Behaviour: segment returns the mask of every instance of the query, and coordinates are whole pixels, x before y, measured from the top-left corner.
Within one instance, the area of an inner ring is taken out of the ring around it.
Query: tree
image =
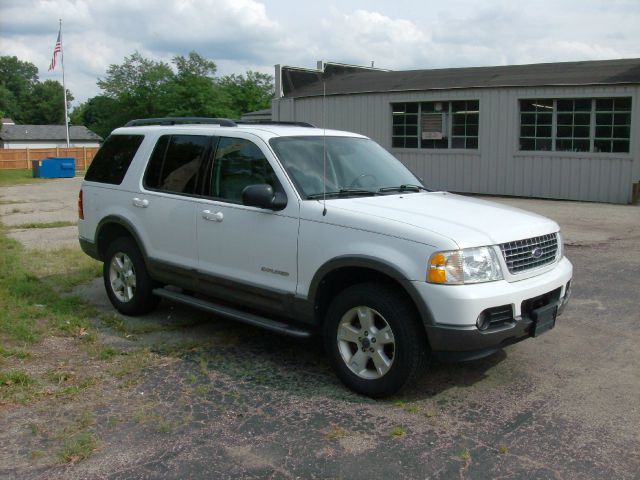
[[[97,84],[104,92],[104,96],[114,99],[119,103],[123,113],[130,118],[136,118],[163,115],[166,109],[163,103],[163,96],[167,83],[173,79],[174,75],[169,65],[163,62],[158,62],[144,58],[138,51],[130,56],[125,58],[124,63],[120,65],[111,64],[104,79],[98,79]]]
[[[19,60],[16,56],[0,56],[0,112],[4,116],[9,116],[16,121],[22,121],[22,102],[28,99],[31,91],[38,82],[38,68],[32,63]]]
[[[71,122],[76,125],[84,125],[105,139],[111,131],[126,122],[127,118],[124,113],[120,111],[120,103],[115,99],[105,96],[97,96],[91,98],[74,109],[71,115]]]
[[[10,116],[16,123],[29,124],[64,124],[64,104],[63,87],[58,81],[50,80],[43,82],[38,82],[38,69],[33,63],[21,61],[17,57],[4,56],[0,58],[0,113],[4,116]],[[67,101],[71,102],[73,98],[72,94],[67,89]]]
[[[178,77],[183,77],[191,76],[213,78],[217,70],[217,65],[212,61],[208,60],[192,50],[186,58],[182,56],[175,56],[172,62],[176,65]]]
[[[167,92],[166,102],[169,116],[189,116],[224,117],[232,115],[229,96],[221,88],[214,77],[217,70],[215,62],[206,59],[195,52],[190,52],[187,57],[177,56],[173,58],[173,62],[178,70],[172,82],[167,84]]]
[[[104,93],[87,101],[73,112],[72,117],[76,124],[81,123],[104,137],[114,128],[136,118],[172,116],[238,117],[246,112],[269,107],[273,91],[272,76],[249,70],[245,75],[230,75],[221,79],[216,77],[217,64],[193,51],[185,56],[175,56],[172,60],[173,68],[167,63],[144,58],[138,51],[124,58],[123,64],[110,64],[104,78],[99,78],[97,84]]]
[[[246,76],[234,74],[223,77],[220,81],[220,84],[231,99],[232,108],[237,116],[252,111],[268,108],[274,93],[273,77],[267,74],[252,71],[248,71]]]
[[[173,74],[169,65],[163,62],[158,62],[144,58],[140,53],[136,51],[130,56],[125,58],[123,64],[119,65],[112,64],[108,68],[106,78],[97,80],[97,85],[103,90],[105,95],[112,98],[120,98],[124,96],[134,97],[140,94],[140,90],[154,91],[164,83],[171,79]]]
[[[15,56],[0,56],[0,84],[10,91],[19,99],[23,97],[38,81],[38,69],[33,63],[21,61]]]
[[[46,80],[45,82],[37,83],[33,86],[27,99],[23,100],[22,105],[22,112],[20,118],[21,123],[30,124],[64,124],[64,104],[63,87],[58,81],[50,80]],[[67,101],[71,102],[73,99],[72,93],[67,90]]]
[[[0,117],[9,117],[15,120],[19,115],[19,107],[17,99],[13,93],[7,88],[3,85],[0,85]]]

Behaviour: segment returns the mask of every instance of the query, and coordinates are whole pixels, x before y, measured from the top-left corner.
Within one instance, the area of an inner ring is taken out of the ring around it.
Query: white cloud
[[[96,79],[103,76],[110,64],[117,64],[136,50],[148,57],[165,61],[193,50],[217,62],[221,74],[242,73],[250,69],[272,74],[275,63],[314,67],[316,59],[367,65],[373,60],[381,68],[414,69],[632,57],[640,57],[640,2],[636,0],[617,0],[606,2],[594,0],[567,1],[531,0],[527,2],[455,0],[437,3],[417,0],[344,0],[337,5],[278,0],[0,0],[0,55],[13,55],[37,65],[42,79],[61,79],[59,70],[47,74],[60,16],[64,21],[63,27],[67,86],[79,101],[98,94]]]
[[[409,63],[415,63],[423,57],[430,43],[430,39],[428,34],[411,21],[403,19],[394,19],[376,12],[357,10],[351,13],[342,13],[333,7],[330,18],[321,21],[322,30],[320,38],[326,40],[325,44],[321,46],[321,51],[325,51],[326,59],[333,57],[337,51],[346,60],[336,59],[348,63],[367,64],[372,60],[391,68],[399,68]]]

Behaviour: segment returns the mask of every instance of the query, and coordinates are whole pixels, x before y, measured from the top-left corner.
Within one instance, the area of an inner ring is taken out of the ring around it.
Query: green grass
[[[114,348],[109,346],[104,346],[106,347],[101,348],[98,354],[98,358],[101,360],[108,360],[116,356],[119,352]]]
[[[390,435],[395,438],[401,437],[401,436],[405,435],[406,431],[405,427],[401,425],[395,427],[391,430]]]
[[[8,186],[17,185],[38,183],[52,179],[40,178],[33,178],[32,169],[0,169],[0,186]],[[76,169],[76,176],[84,176],[85,171]]]
[[[98,448],[98,443],[94,436],[89,432],[83,431],[72,436],[64,441],[63,447],[60,456],[61,463],[74,463],[84,459],[91,455]]]
[[[12,371],[10,372],[0,372],[0,385],[8,386],[13,385],[24,387],[32,385],[36,382],[32,377],[27,374],[23,372]]]
[[[31,399],[36,393],[38,389],[38,381],[30,375],[26,373],[18,371],[4,371],[0,373],[0,404],[4,402],[25,403]]]
[[[463,447],[458,453],[458,458],[463,461],[468,462],[471,458],[471,456],[469,450],[465,447]]]
[[[33,178],[32,170],[28,169],[18,169],[14,170],[0,169],[0,186],[6,186],[35,183],[43,181],[43,179]]]
[[[23,255],[21,263],[27,271],[42,279],[53,288],[59,291],[66,292],[77,286],[88,282],[102,275],[102,263],[84,254],[79,248],[69,247],[63,247],[53,250],[30,250],[27,255]]]
[[[324,433],[324,437],[326,440],[333,441],[339,440],[345,438],[349,435],[348,431],[340,426],[335,424],[331,424],[331,425]]]
[[[5,358],[10,358],[25,359],[30,358],[31,354],[28,350],[20,348],[16,349],[7,349],[0,345],[0,357]]]
[[[123,353],[122,357],[116,366],[109,372],[116,378],[122,379],[143,369],[153,364],[156,355],[150,351],[149,347],[144,347],[131,352]]]
[[[97,268],[92,264],[86,268],[75,263],[68,265],[68,270],[51,275],[45,279],[41,279],[43,265],[36,265],[34,257],[23,255],[23,248],[19,243],[6,237],[4,227],[0,227],[0,297],[0,332],[0,343],[9,346],[7,342],[27,344],[40,341],[45,334],[62,335],[75,335],[82,329],[88,329],[89,318],[95,315],[95,309],[84,302],[78,296],[59,296],[60,287],[68,287],[89,277],[94,278]],[[61,259],[49,259],[48,262],[54,271],[60,266]],[[30,261],[34,271],[28,269]],[[23,261],[23,257],[28,259],[28,262]]]
[[[30,223],[14,225],[11,226],[12,229],[28,229],[49,228],[57,228],[71,226],[76,226],[78,222],[64,221],[53,221],[55,222],[41,223]]]

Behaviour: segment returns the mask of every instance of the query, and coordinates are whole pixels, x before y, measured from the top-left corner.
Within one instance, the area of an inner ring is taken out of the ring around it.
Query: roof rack
[[[151,118],[131,120],[124,125],[126,127],[138,126],[161,125],[192,124],[213,124],[226,127],[234,127],[238,125],[235,121],[225,118],[190,117],[165,117],[163,118]]]
[[[314,125],[306,122],[290,121],[261,120],[236,120],[235,123],[239,125],[255,125],[253,124],[262,125],[283,125],[305,127],[312,128],[316,128]]]

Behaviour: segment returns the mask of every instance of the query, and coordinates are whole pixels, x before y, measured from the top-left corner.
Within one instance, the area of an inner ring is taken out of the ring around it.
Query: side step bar
[[[204,300],[163,288],[157,288],[152,291],[155,295],[219,315],[251,325],[259,327],[282,334],[299,338],[307,338],[312,335],[309,331],[299,329],[285,323],[235,309],[231,307],[220,305]]]

